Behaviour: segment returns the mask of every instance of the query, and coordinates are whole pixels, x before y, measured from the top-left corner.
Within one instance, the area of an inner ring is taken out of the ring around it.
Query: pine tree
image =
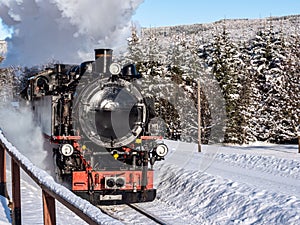
[[[215,35],[214,40],[211,46],[211,50],[206,51],[206,55],[208,52],[207,61],[208,65],[212,68],[212,72],[218,81],[223,93],[226,103],[226,113],[227,115],[226,128],[224,140],[225,142],[236,143],[243,143],[243,130],[242,126],[241,113],[239,109],[240,94],[240,90],[241,86],[239,83],[239,76],[242,62],[239,57],[240,57],[239,49],[237,45],[232,42],[229,37],[229,34],[224,25],[222,32]]]
[[[300,45],[300,37],[297,33],[291,36],[289,40],[287,40],[287,56],[284,62],[283,67],[283,71],[285,71],[285,76],[284,87],[286,91],[286,95],[284,104],[282,110],[283,115],[281,125],[277,131],[277,139],[282,142],[288,140],[297,139],[297,128],[300,123],[300,63],[299,65],[300,57],[300,51],[299,53]]]
[[[252,68],[250,65],[250,56],[248,50],[247,44],[248,43],[244,42],[240,44],[240,56],[239,58],[241,62],[238,68],[240,71],[239,77],[239,81],[241,86],[240,91],[240,101],[238,106],[240,113],[241,143],[247,143],[256,141],[255,135],[253,137],[252,131],[249,126],[249,121],[251,121],[251,116],[254,110],[249,106],[253,103],[256,96],[252,94],[259,91],[257,89],[253,84]]]
[[[252,100],[249,106],[252,109],[251,114],[250,128],[257,140],[262,141],[279,142],[281,138],[282,121],[285,116],[284,108],[288,97],[286,87],[286,71],[284,71],[284,63],[286,59],[286,54],[285,43],[282,39],[280,33],[274,31],[272,26],[258,32],[256,37],[251,41],[250,48],[251,61],[253,82],[253,90],[251,94]]]
[[[140,39],[138,35],[137,30],[135,26],[132,26],[131,31],[131,37],[130,37],[127,39],[128,43],[128,50],[127,59],[132,62],[135,63],[139,63],[144,60],[144,55],[141,49],[140,43]]]

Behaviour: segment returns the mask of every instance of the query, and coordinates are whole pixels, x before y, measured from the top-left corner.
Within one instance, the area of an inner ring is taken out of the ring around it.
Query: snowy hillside
[[[300,206],[300,155],[296,145],[265,145],[261,144],[241,147],[231,146],[203,146],[203,153],[198,153],[196,144],[180,142],[166,141],[171,151],[164,164],[157,164],[157,169],[156,185],[158,189],[158,197],[154,202],[139,204],[156,215],[164,217],[170,212],[168,224],[202,224],[206,225],[219,224],[262,224],[295,225],[300,221]],[[40,191],[23,175],[23,190],[24,224],[41,224],[41,206]],[[149,224],[135,214],[130,213],[121,207],[115,207],[114,212],[116,216],[126,214],[126,219],[122,222],[126,224]],[[78,224],[85,224],[75,215],[65,210],[62,206],[58,205],[58,222],[67,224],[72,220]],[[6,204],[2,198],[0,224],[8,224]],[[35,205],[29,213],[27,205]]]
[[[299,62],[300,35],[299,30],[300,16],[286,16],[286,17],[249,20],[224,20],[208,24],[185,25],[170,27],[146,28],[139,31],[133,28],[132,36],[129,40],[128,52],[123,54],[128,60],[136,62],[141,73],[146,77],[152,77],[159,76],[163,78],[170,78],[172,82],[181,87],[188,96],[193,100],[196,108],[197,85],[196,80],[201,79],[201,99],[203,135],[203,142],[208,142],[212,139],[211,128],[215,126],[215,117],[220,121],[220,116],[225,114],[226,118],[224,127],[225,133],[223,138],[225,142],[242,144],[258,141],[265,141],[275,143],[291,143],[295,141],[297,128],[300,122],[300,77],[299,73],[300,69]],[[172,127],[175,123],[175,128],[182,129],[186,133],[195,133],[195,127],[185,126],[185,121],[178,122],[177,116],[180,112],[173,110],[172,119],[166,119],[167,127]],[[210,88],[212,82],[218,82],[219,90],[222,94],[217,96]],[[225,103],[224,107],[220,109],[218,101],[212,102],[210,98],[217,98]],[[174,98],[177,92],[173,90],[167,97]],[[226,112],[219,115],[215,113],[221,111]],[[195,142],[196,136],[191,136]],[[183,136],[182,140],[186,140]]]

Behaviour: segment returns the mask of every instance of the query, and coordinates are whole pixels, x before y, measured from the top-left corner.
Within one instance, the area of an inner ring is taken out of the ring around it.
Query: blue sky
[[[134,21],[138,21],[142,27],[149,27],[164,26],[213,22],[221,19],[242,18],[263,18],[271,16],[279,16],[300,14],[300,0],[144,0],[137,10],[133,18]]]
[[[133,18],[133,21],[137,21],[143,27],[147,27],[166,26],[187,24],[202,23],[207,23],[217,21],[221,19],[242,18],[263,18],[271,16],[279,16],[300,14],[300,0],[144,0],[137,10]],[[7,36],[7,32],[2,28],[0,22],[0,40]]]

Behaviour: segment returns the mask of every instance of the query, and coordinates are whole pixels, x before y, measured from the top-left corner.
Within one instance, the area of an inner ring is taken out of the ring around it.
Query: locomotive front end
[[[91,193],[96,204],[114,204],[153,201],[156,195],[156,191],[153,185],[153,179],[154,173],[152,166],[155,161],[163,159],[162,152],[156,143],[156,139],[161,139],[161,137],[152,137],[148,132],[148,124],[151,118],[154,116],[150,109],[154,108],[142,94],[135,81],[141,77],[137,72],[133,64],[126,65],[122,67],[115,63],[111,60],[112,50],[95,50],[96,54],[95,61],[91,67],[93,71],[85,72],[78,85],[74,99],[73,116],[74,128],[78,130],[81,137],[80,144],[82,152],[87,164],[86,169],[91,165],[92,170],[80,171],[74,171],[72,174],[72,187],[74,192],[83,197],[91,199]]]
[[[168,151],[167,146],[156,141],[162,137],[151,136],[148,128],[150,120],[155,117],[154,108],[154,99],[150,96],[144,97],[136,81],[141,78],[133,64],[128,64],[122,67],[118,64],[112,62],[112,49],[95,49],[95,61],[88,61],[78,65],[57,64],[52,68],[45,69],[29,79],[29,83],[26,89],[22,92],[25,99],[31,102],[32,109],[50,145],[53,152],[56,169],[55,173],[58,179],[71,184],[72,191],[95,204],[116,204],[153,201],[157,192],[153,185],[153,177],[154,173],[152,166],[157,161],[163,160]]]

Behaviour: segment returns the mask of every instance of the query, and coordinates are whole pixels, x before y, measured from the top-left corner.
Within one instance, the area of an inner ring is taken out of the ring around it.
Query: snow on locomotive
[[[112,62],[112,49],[95,49],[95,61],[90,61],[77,65],[57,64],[52,68],[48,68],[36,74],[28,79],[28,85],[22,94],[31,104],[34,115],[42,129],[53,151],[57,177],[63,181],[67,181],[70,185],[73,192],[95,204],[116,204],[153,201],[156,195],[156,190],[153,185],[154,173],[152,166],[155,161],[163,160],[168,151],[168,147],[160,141],[161,137],[151,136],[149,132],[149,121],[155,116],[154,109],[154,100],[150,97],[143,97],[138,87],[133,82],[142,77],[137,72],[134,64],[129,64],[122,67],[118,64]]]

